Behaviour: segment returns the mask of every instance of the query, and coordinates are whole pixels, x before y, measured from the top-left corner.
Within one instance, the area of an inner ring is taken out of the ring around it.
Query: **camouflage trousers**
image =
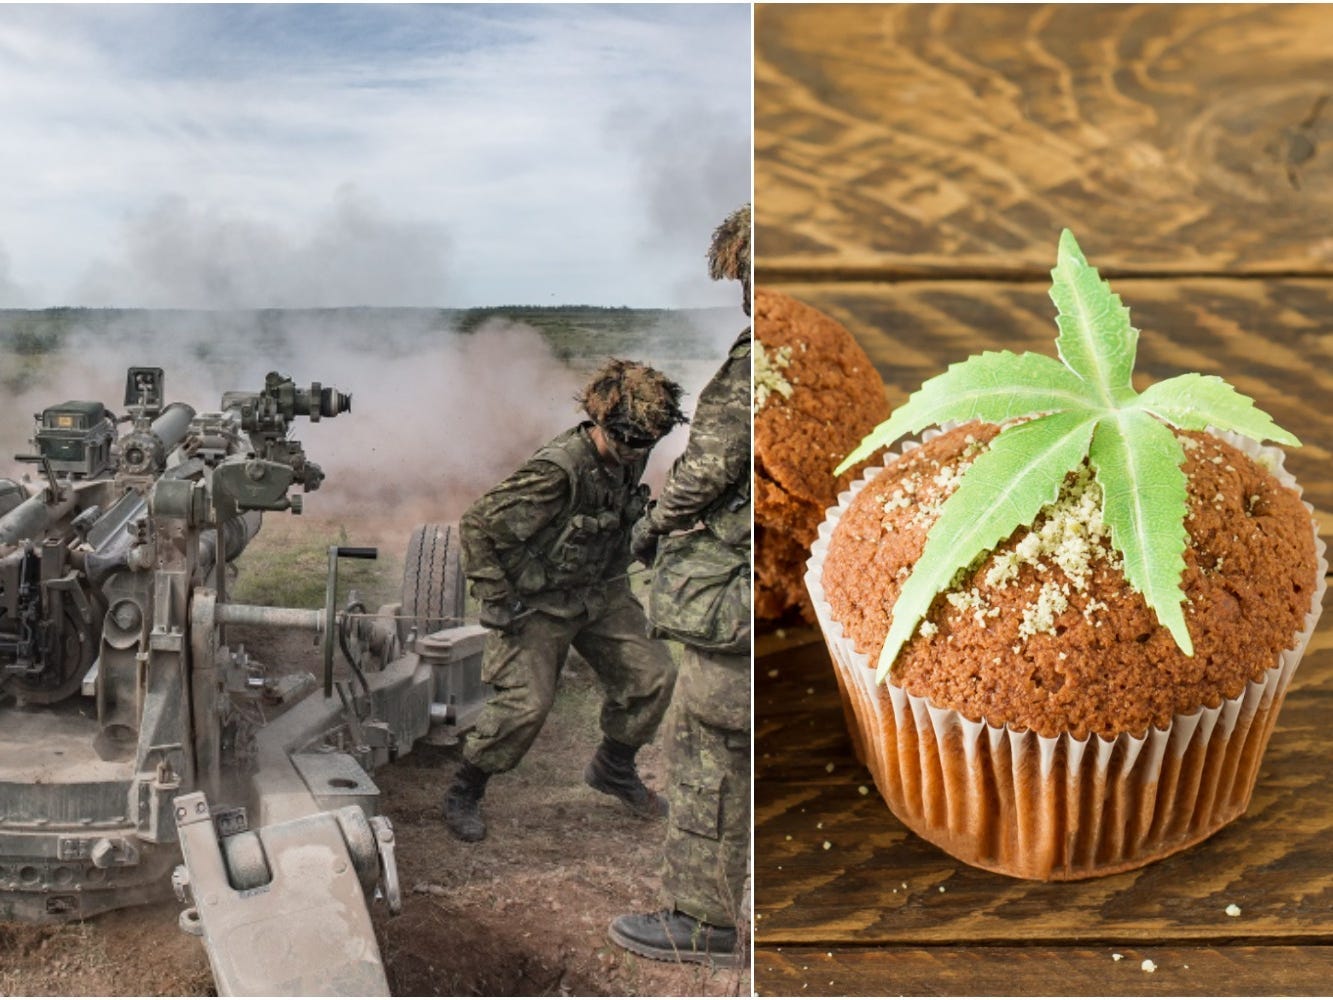
[[[735,926],[740,920],[751,833],[751,733],[749,656],[710,654],[684,646],[668,748],[670,813],[664,852],[662,903],[714,926]]]
[[[647,637],[647,621],[642,606],[627,588],[612,590],[601,613],[565,619],[537,611],[529,615],[515,634],[490,633],[483,652],[482,679],[495,688],[463,746],[464,759],[492,775],[515,768],[535,740],[554,702],[559,675],[571,645],[588,661],[604,689],[600,721],[603,734],[623,744],[639,748],[653,739],[671,700],[677,670],[665,643]]]

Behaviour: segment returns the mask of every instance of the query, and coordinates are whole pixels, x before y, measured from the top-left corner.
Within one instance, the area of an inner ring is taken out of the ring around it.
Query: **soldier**
[[[634,761],[639,748],[652,740],[671,699],[676,671],[666,644],[649,636],[645,613],[628,585],[629,531],[646,507],[648,489],[640,481],[651,447],[685,418],[679,408],[681,387],[657,371],[640,363],[612,359],[596,374],[578,399],[590,419],[558,436],[465,511],[460,523],[463,562],[473,595],[481,602],[480,622],[492,629],[483,653],[483,679],[495,689],[466,740],[462,764],[444,798],[444,816],[449,830],[463,841],[478,841],[486,835],[479,805],[491,775],[514,768],[532,744],[553,704],[558,676],[570,647],[577,649],[594,669],[605,692],[600,724],[605,737],[584,774],[587,784],[626,803],[638,815],[648,818],[666,815],[666,802],[643,784]]]
[[[655,567],[650,619],[656,630],[684,640],[672,733],[668,744],[670,817],[664,847],[662,911],[618,916],[610,925],[610,939],[628,950],[653,959],[738,965],[743,954],[736,935],[749,854],[751,757],[750,666],[750,549],[752,510],[750,495],[750,329],[737,337],[725,362],[701,395],[685,451],[673,467],[657,502],[634,528],[631,543],[635,556]],[[714,234],[709,254],[711,277],[741,279],[745,313],[750,314],[750,209],[748,205],[729,216]],[[731,585],[709,592],[699,581],[723,577]]]

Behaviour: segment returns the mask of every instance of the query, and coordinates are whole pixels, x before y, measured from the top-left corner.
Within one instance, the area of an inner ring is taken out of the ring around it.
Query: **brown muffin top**
[[[1185,617],[1196,652],[1186,657],[1140,595],[1129,587],[1100,519],[1100,491],[1086,466],[1068,477],[1059,502],[1044,509],[1031,529],[1021,528],[937,600],[894,666],[893,679],[907,691],[972,718],[1046,735],[1144,733],[1150,726],[1165,727],[1176,716],[1240,695],[1247,680],[1260,678],[1303,627],[1317,579],[1311,516],[1294,491],[1283,487],[1269,471],[1232,446],[1207,434],[1176,431],[1185,451],[1190,542],[1185,551]],[[972,423],[945,433],[896,461],[863,489],[844,514],[829,545],[822,582],[833,614],[858,649],[876,662],[887,634],[892,606],[924,545],[926,534],[962,472],[997,432],[994,425]]]
[[[805,544],[811,542],[827,508],[835,504],[837,493],[853,480],[850,473],[835,481],[833,469],[888,412],[882,382],[864,350],[841,324],[819,311],[784,294],[760,288],[754,303],[756,402],[754,424],[756,518],[767,524],[783,524]]]

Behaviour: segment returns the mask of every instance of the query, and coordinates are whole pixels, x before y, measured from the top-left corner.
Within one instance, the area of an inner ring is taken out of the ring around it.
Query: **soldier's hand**
[[[630,547],[632,555],[646,567],[651,567],[655,560],[660,536],[649,528],[646,516],[635,522],[631,530],[630,539]]]
[[[494,629],[506,634],[511,634],[517,631],[524,617],[527,609],[521,600],[514,598],[486,601],[481,604],[479,615],[479,621],[483,626]]]

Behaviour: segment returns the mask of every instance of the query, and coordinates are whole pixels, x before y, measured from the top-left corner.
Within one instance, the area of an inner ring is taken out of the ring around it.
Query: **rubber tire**
[[[461,564],[461,546],[457,525],[431,523],[417,526],[410,537],[404,566],[400,636],[405,642],[407,632],[415,628],[419,636],[464,623],[466,593]]]

